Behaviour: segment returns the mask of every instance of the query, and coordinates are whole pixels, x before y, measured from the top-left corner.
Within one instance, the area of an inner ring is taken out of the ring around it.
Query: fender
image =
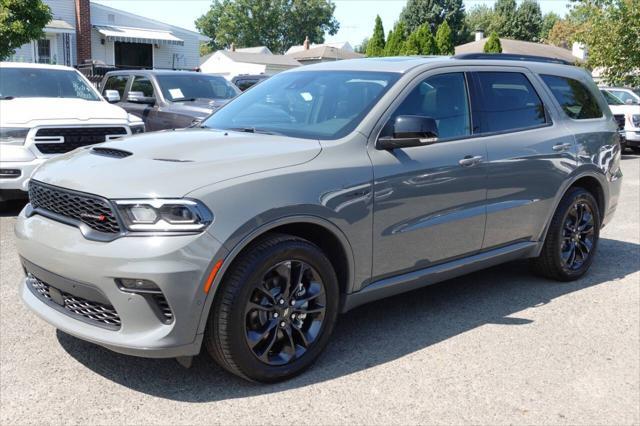
[[[554,199],[553,208],[545,223],[545,225],[538,239],[539,244],[534,252],[532,257],[536,257],[540,255],[546,238],[547,233],[554,215],[562,199],[570,187],[581,178],[588,177],[595,178],[599,183],[603,193],[603,204],[605,211],[609,201],[608,187],[606,183],[606,177],[600,168],[594,165],[584,165],[575,170],[574,174],[570,178],[565,181],[556,194]],[[606,211],[601,212],[603,218],[606,213]]]
[[[228,269],[240,252],[258,237],[271,230],[283,225],[298,223],[307,223],[322,226],[333,234],[341,243],[347,255],[349,276],[346,288],[348,294],[353,291],[355,278],[354,271],[354,264],[355,262],[352,247],[345,235],[336,225],[329,221],[318,216],[306,215],[294,215],[280,218],[267,223],[255,229],[250,233],[246,235],[230,249],[225,245],[229,243],[229,240],[226,241],[221,252],[227,252],[224,261],[213,282],[204,304],[196,334],[200,334],[204,333],[210,310],[212,304],[220,284]],[[213,266],[217,259],[213,258],[207,272],[204,274],[205,278]]]

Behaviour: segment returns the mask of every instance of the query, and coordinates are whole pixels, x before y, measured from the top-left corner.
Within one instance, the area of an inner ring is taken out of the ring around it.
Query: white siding
[[[102,37],[97,30],[93,29],[91,37],[92,59],[99,60],[109,65],[114,65],[114,46],[113,42],[105,42],[104,46],[101,42]]]
[[[91,3],[91,17],[92,25],[108,25],[169,31],[177,37],[184,40],[184,45],[160,45],[154,49],[154,68],[183,68],[190,69],[199,67],[199,35],[195,33],[166,24],[133,15]],[[92,36],[92,51],[94,58],[102,60],[108,64],[113,64],[113,43],[106,42],[104,46],[100,45],[99,33],[93,31]],[[98,45],[98,51],[93,50]],[[102,59],[106,56],[108,60]]]
[[[17,49],[15,54],[8,60],[18,62],[34,62],[34,47],[32,43],[29,43],[24,45]]]

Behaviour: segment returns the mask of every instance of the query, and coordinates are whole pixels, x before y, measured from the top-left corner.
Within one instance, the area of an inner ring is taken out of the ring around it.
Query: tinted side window
[[[474,77],[475,94],[473,98],[474,133],[488,133],[522,129],[540,126],[547,122],[544,106],[532,85],[524,74],[513,72],[475,72]]]
[[[128,80],[128,76],[113,76],[108,78],[106,82],[103,91],[103,95],[106,90],[117,90],[121,98],[123,98],[125,88]]]
[[[134,80],[130,89],[129,94],[134,93],[132,92],[137,92],[138,95],[146,97],[155,97],[154,93],[153,86],[150,80],[146,77],[137,76]]]
[[[257,83],[257,80],[239,80],[236,82],[236,86],[242,91],[244,91],[246,90]]]
[[[604,115],[592,93],[580,82],[574,79],[550,75],[541,75],[541,77],[547,85],[566,114],[573,119],[584,119],[599,118]]]
[[[637,103],[637,101],[632,95],[627,92],[623,91],[610,90],[614,95],[624,102],[630,101],[633,103]]]
[[[461,137],[470,135],[470,117],[465,77],[463,73],[450,73],[432,76],[421,82],[405,99],[395,111],[391,120],[400,115],[415,115],[433,118],[436,122],[438,129],[438,138],[443,139]],[[390,126],[385,126],[382,134],[386,136],[390,134],[392,130]]]

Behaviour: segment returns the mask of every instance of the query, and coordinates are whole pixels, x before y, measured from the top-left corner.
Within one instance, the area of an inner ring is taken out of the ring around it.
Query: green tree
[[[561,20],[560,16],[552,12],[548,12],[550,13],[545,14],[542,19],[542,23],[538,37],[538,40],[545,42],[547,42],[551,30],[557,22]]]
[[[363,54],[367,53],[366,52],[367,46],[370,38],[366,37],[361,41],[361,43],[354,48],[355,52]]]
[[[453,41],[452,33],[450,28],[446,21],[439,26],[435,37],[438,53],[442,55],[451,55],[455,54],[455,49]]]
[[[568,19],[563,19],[556,22],[549,32],[545,42],[559,47],[570,48],[577,35],[578,29],[575,23]]]
[[[490,26],[487,30],[490,32],[496,32],[500,37],[514,38],[517,31],[517,24],[516,19],[517,5],[515,0],[497,0],[494,6],[494,15]]]
[[[51,9],[41,0],[0,0],[0,60],[5,60],[15,53],[16,49],[24,44],[28,43],[43,36],[43,30],[46,25],[52,18]]]
[[[492,32],[489,38],[486,42],[483,49],[485,53],[502,53],[502,49],[501,45],[500,40],[497,33],[496,32]]]
[[[475,5],[466,15],[465,23],[467,28],[471,31],[470,37],[467,41],[474,41],[474,32],[478,30],[483,30],[484,32],[488,32],[495,17],[493,9],[485,5]]]
[[[467,38],[467,30],[465,24],[465,10],[463,0],[408,0],[406,5],[400,15],[400,21],[404,22],[409,33],[416,31],[422,24],[428,24],[432,33],[445,21],[447,21],[453,33],[454,43],[464,42]]]
[[[434,55],[438,54],[438,50],[435,39],[428,24],[424,24],[415,31],[410,34],[403,46],[401,54],[406,55]]]
[[[420,55],[420,43],[419,43],[417,31],[414,31],[409,35],[407,39],[403,44],[401,51],[401,55],[411,56],[412,55]]]
[[[540,7],[537,0],[524,0],[517,9],[515,16],[515,27],[511,36],[518,40],[531,41],[537,41],[542,27],[542,15]]]
[[[268,1],[248,0],[213,0],[209,10],[194,22],[196,27],[204,34],[210,37],[210,45],[212,49],[221,49],[233,43],[238,47],[246,47],[264,45],[274,52],[281,53],[291,46],[300,43],[308,36],[311,43],[323,43],[325,34],[333,35],[337,33],[340,25],[333,15],[336,5],[328,0],[272,0]]]
[[[601,67],[603,71],[602,76],[607,83],[614,85],[623,85],[635,87],[640,87],[640,22],[640,0],[580,0],[576,6],[576,13],[572,14],[576,20],[580,20],[581,15],[586,18],[577,32],[576,39],[586,44],[588,48],[588,56],[587,65],[594,68]]]
[[[366,51],[366,56],[371,57],[375,57],[384,56],[385,41],[384,30],[381,18],[377,14],[375,21],[374,29],[372,37],[369,40]]]
[[[407,33],[405,23],[401,21],[396,23],[393,30],[387,40],[385,47],[384,56],[395,56],[400,55],[404,44],[407,38]]]

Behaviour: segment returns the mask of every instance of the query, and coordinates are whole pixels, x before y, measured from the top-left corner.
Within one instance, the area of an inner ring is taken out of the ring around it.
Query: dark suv
[[[488,60],[453,57],[362,59],[314,64],[277,74],[231,101],[196,128],[136,136],[77,151],[42,164],[31,178],[30,203],[16,220],[16,245],[27,275],[21,291],[25,303],[38,315],[65,332],[123,353],[152,357],[178,357],[184,364],[204,347],[225,369],[248,379],[269,382],[291,377],[311,365],[327,344],[339,313],[366,303],[511,260],[529,258],[536,274],[567,282],[584,276],[596,256],[600,229],[610,221],[616,209],[622,177],[618,127],[590,75],[580,68],[541,61],[498,60],[507,57],[492,54]]]
[[[142,118],[148,131],[189,127],[200,122],[218,108],[239,94],[238,88],[223,77],[186,71],[150,70],[130,70],[126,71],[114,71],[106,74],[101,85],[103,95],[109,102],[117,104],[130,113]]]

